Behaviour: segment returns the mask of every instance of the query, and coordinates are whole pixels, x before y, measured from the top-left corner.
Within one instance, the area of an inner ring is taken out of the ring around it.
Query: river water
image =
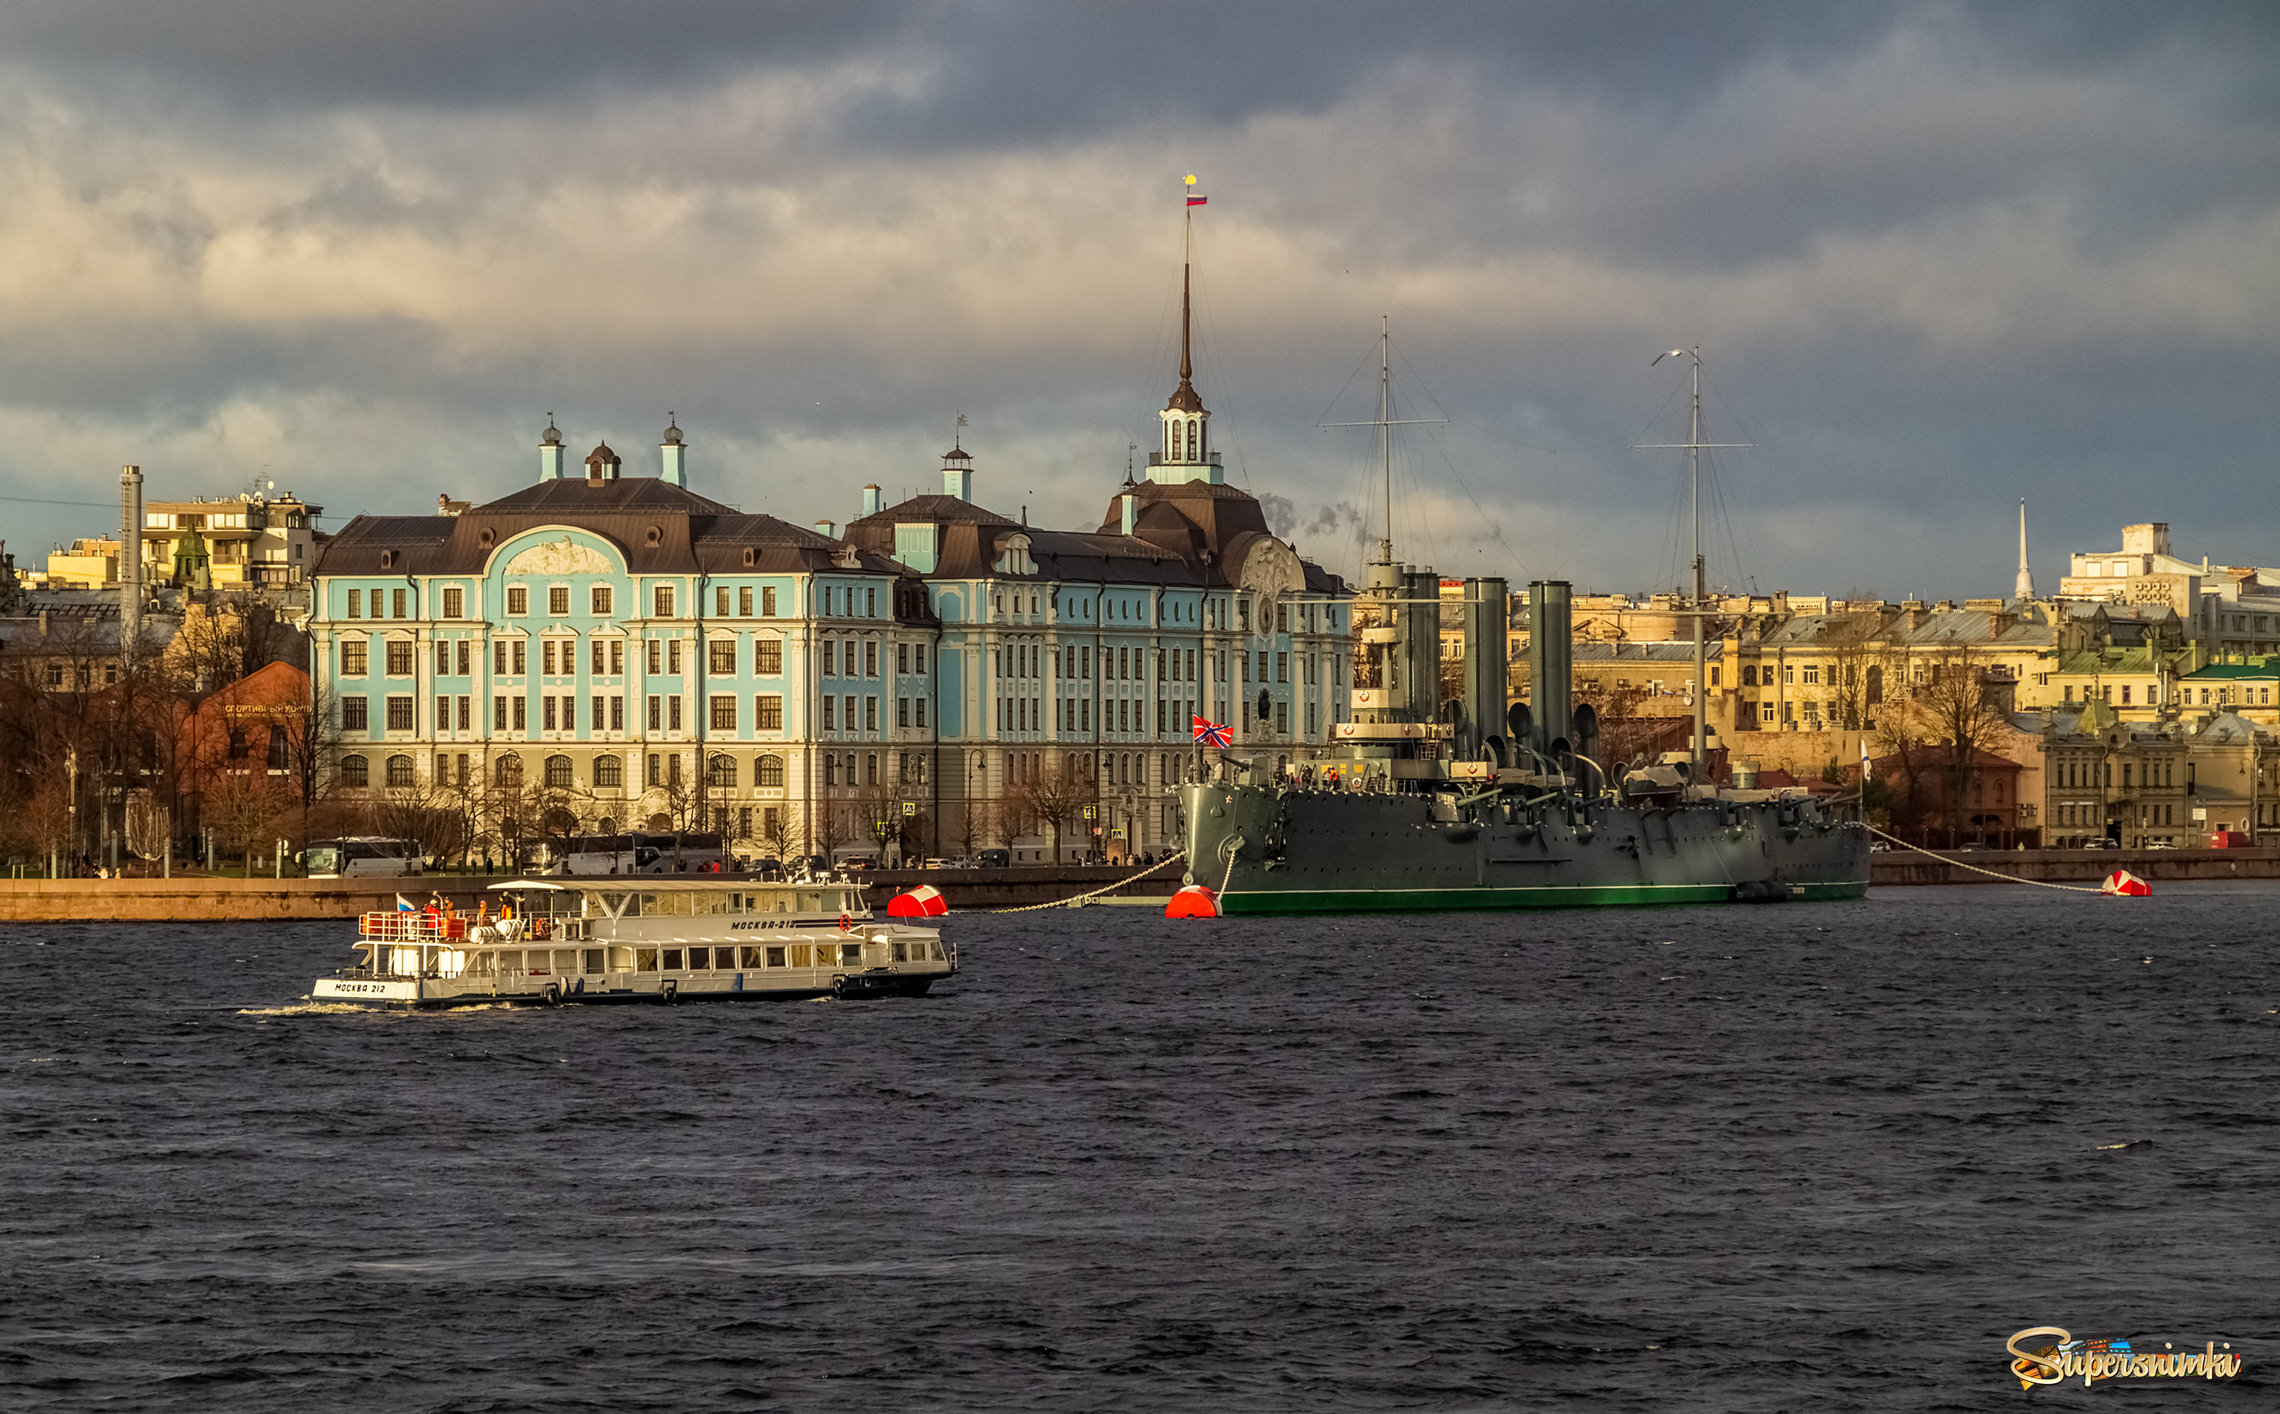
[[[2085,1396],[2007,1381],[2002,1341],[2035,1324],[2246,1352],[2241,1378],[2099,1391],[2152,1408],[2280,1408],[2280,965],[2272,938],[2280,885],[2170,886],[2139,902],[2012,887],[1881,891],[1867,903],[1404,919],[1169,922],[1138,908],[950,919],[968,970],[925,1000],[351,1015],[299,1005],[315,973],[344,959],[347,925],[0,927],[0,1406],[41,1410],[1376,1409],[1974,1409]]]

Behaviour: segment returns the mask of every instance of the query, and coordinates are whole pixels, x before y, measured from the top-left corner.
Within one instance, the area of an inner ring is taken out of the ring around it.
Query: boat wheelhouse
[[[487,902],[473,919],[440,908],[366,913],[360,919],[357,963],[315,983],[312,999],[415,1008],[502,1002],[543,1003],[923,995],[934,982],[958,971],[957,950],[936,930],[873,917],[860,884],[833,878],[777,883],[752,881],[600,880],[584,884],[524,879],[492,885],[497,911]]]

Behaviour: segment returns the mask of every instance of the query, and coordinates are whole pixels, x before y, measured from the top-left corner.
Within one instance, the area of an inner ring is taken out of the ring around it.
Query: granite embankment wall
[[[2280,878],[2280,849],[2071,850],[1979,851],[1944,854],[1940,859],[1896,847],[1872,857],[1871,880],[1877,886],[2001,883],[2005,881],[1975,872],[1974,868],[2040,882],[2095,885],[2119,867],[2149,881],[2203,881]]]
[[[234,921],[352,918],[365,911],[390,909],[399,890],[419,903],[438,891],[471,912],[493,878],[433,874],[411,879],[285,880],[207,878],[87,880],[0,880],[0,923]],[[2045,882],[2095,885],[2117,867],[2154,882],[2280,878],[2280,848],[2227,850],[1970,852],[1939,858],[1897,849],[1872,858],[1872,884],[1881,887],[2002,882],[1964,866]],[[1042,866],[996,870],[880,871],[866,877],[873,907],[883,910],[892,895],[923,882],[941,889],[955,911],[1006,908],[1056,901],[1132,878],[1130,867]],[[1110,897],[1162,899],[1180,882],[1179,864],[1114,890]]]
[[[392,909],[398,892],[421,904],[439,892],[470,913],[497,877],[430,875],[413,878],[366,878],[346,880],[287,880],[178,877],[171,879],[0,879],[0,923],[95,921],[249,921],[351,918],[367,911]],[[993,870],[880,871],[864,876],[874,908],[882,910],[893,895],[922,882],[941,889],[953,909],[991,909],[1051,902],[1132,878],[1133,867],[1042,866]],[[1182,867],[1175,863],[1110,895],[1166,898],[1178,885]]]

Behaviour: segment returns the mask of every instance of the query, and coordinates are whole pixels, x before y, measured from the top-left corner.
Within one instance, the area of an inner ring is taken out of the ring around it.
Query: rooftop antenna
[[[1128,442],[1128,455],[1126,485],[1133,485],[1136,460],[1137,443]]]
[[[954,450],[962,450],[962,431],[969,425],[966,415],[961,411],[956,414],[954,429]]]

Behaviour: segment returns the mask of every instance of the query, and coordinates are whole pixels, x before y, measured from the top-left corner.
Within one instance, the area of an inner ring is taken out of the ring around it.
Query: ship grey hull
[[[1533,805],[1497,802],[1467,808],[1461,818],[1436,820],[1434,798],[1420,794],[1323,791],[1203,782],[1183,789],[1190,881],[1219,890],[1222,914],[1394,912],[1860,898],[1869,874],[1869,834],[1811,801],[1700,801],[1661,807],[1575,803],[1563,798]]]

